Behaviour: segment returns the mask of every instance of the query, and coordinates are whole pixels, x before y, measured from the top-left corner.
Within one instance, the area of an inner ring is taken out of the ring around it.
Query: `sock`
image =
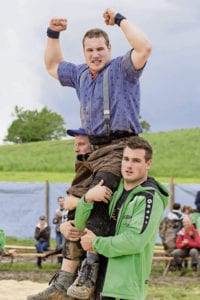
[[[87,252],[87,255],[86,256],[89,261],[94,262],[98,262],[99,260],[99,255],[96,253],[91,252]]]

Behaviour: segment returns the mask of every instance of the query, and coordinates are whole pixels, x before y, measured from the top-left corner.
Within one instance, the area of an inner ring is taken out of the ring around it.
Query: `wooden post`
[[[172,176],[170,179],[170,194],[169,198],[170,204],[170,212],[173,208],[174,200],[174,179]]]
[[[46,215],[47,224],[49,224],[49,185],[48,180],[46,180],[45,187],[45,201]]]

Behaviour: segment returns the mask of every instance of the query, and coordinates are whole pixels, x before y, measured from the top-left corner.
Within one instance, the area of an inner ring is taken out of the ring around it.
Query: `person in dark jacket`
[[[40,216],[39,219],[39,221],[35,229],[35,234],[34,236],[36,241],[35,245],[37,252],[38,253],[42,253],[50,247],[50,225],[49,227],[46,221],[46,217],[44,216]],[[41,257],[38,257],[37,260],[37,264],[38,268],[42,268],[42,261]]]
[[[60,227],[61,223],[67,220],[67,216],[68,212],[65,208],[64,205],[64,201],[65,201],[64,197],[60,196],[57,198],[57,202],[59,206],[58,209],[56,209],[54,217],[52,221],[52,223],[56,225],[55,227],[56,239],[56,252],[58,253],[62,253],[63,246],[64,242],[64,237],[60,231]],[[62,257],[58,257],[58,263],[62,263]],[[49,254],[48,256],[50,256]]]

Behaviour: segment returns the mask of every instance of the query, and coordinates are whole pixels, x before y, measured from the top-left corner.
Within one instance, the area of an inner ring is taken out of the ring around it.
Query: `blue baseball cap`
[[[78,128],[80,129],[69,129],[67,130],[67,134],[74,137],[74,136],[79,135],[83,135],[87,136],[87,135],[86,131],[82,128]]]

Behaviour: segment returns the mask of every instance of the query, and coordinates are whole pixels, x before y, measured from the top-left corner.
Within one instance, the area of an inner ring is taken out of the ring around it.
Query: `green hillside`
[[[72,140],[41,142],[12,145],[4,145],[0,146],[0,181],[39,182],[47,180],[50,182],[69,182],[73,178],[74,172],[74,162],[73,139]],[[150,175],[155,177],[162,181],[169,182],[170,177],[173,176],[177,182],[190,183],[200,183],[200,128],[186,129],[163,132],[143,134],[141,136],[145,137],[152,145],[154,150],[154,157]]]

